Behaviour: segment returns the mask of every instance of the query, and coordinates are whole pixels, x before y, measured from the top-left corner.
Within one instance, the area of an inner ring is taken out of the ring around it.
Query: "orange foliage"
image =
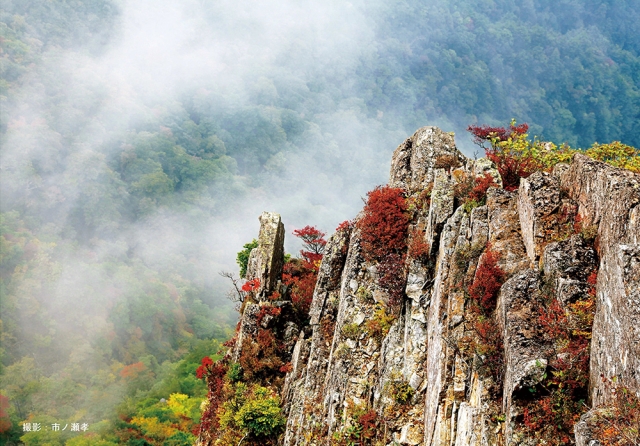
[[[141,362],[136,362],[138,363],[131,364],[124,367],[120,372],[120,377],[128,379],[133,379],[137,378],[140,373],[146,370],[146,366]]]
[[[430,252],[430,246],[424,239],[424,232],[414,229],[411,234],[410,239],[408,250],[408,254],[410,258],[417,259],[427,256]]]

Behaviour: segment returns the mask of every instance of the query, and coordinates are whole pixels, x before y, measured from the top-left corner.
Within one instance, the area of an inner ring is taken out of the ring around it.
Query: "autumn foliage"
[[[490,314],[495,308],[497,300],[497,294],[505,279],[505,274],[498,264],[499,256],[497,252],[491,250],[489,243],[485,252],[476,271],[474,280],[472,284],[469,288],[469,296],[478,303],[484,314]]]
[[[311,263],[319,262],[322,258],[327,241],[325,239],[325,233],[312,226],[306,226],[301,229],[292,231],[294,235],[302,240],[304,249],[300,251],[302,258]]]
[[[142,372],[146,370],[146,366],[142,362],[139,362],[124,366],[120,372],[120,377],[128,379],[135,379]]]
[[[260,280],[257,278],[253,278],[255,279],[249,280],[243,284],[241,290],[246,293],[252,293],[256,291],[260,286]]]
[[[268,329],[259,328],[257,335],[254,339],[248,337],[243,340],[239,362],[243,370],[244,376],[247,380],[258,379],[266,379],[277,373],[284,364],[279,354],[284,350],[281,343],[277,340],[272,330]]]
[[[416,259],[422,258],[429,255],[430,250],[430,246],[425,240],[425,236],[424,232],[416,229],[411,232],[410,240],[408,248],[408,254],[411,258]]]
[[[357,222],[357,226],[361,233],[362,252],[367,261],[380,261],[390,254],[403,254],[406,248],[406,241],[409,219],[406,202],[403,189],[386,186],[379,186],[366,194],[368,198],[363,211],[363,217]]]
[[[549,347],[547,353],[549,360],[549,372],[546,378],[536,391],[536,397],[523,408],[524,424],[532,433],[546,439],[554,439],[550,444],[565,445],[573,444],[574,428],[585,408],[583,402],[587,399],[589,383],[590,343],[595,307],[595,288],[598,272],[594,270],[587,278],[588,290],[584,295],[575,301],[562,303],[551,293],[547,295],[546,303],[540,308],[539,323]]]
[[[367,194],[368,198],[364,208],[363,217],[356,223],[361,235],[362,254],[367,261],[378,261],[379,285],[386,290],[389,295],[389,303],[391,307],[397,308],[401,302],[405,283],[404,263],[407,247],[407,238],[408,226],[410,218],[407,211],[408,206],[402,189],[385,186],[378,186]]]
[[[217,414],[217,410],[224,402],[224,395],[223,391],[224,383],[224,379],[227,372],[227,366],[221,361],[214,362],[208,357],[204,357],[200,367],[196,373],[198,377],[206,379],[208,390],[207,398],[208,404],[202,415],[200,424],[196,430],[197,434],[204,432],[210,432],[219,428],[219,420]]]
[[[640,400],[632,391],[618,383],[616,377],[612,379],[602,378],[603,382],[609,387],[614,397],[613,404],[604,410],[599,412],[595,419],[594,425],[592,429],[594,433],[594,437],[598,439],[603,446],[618,446],[635,445],[640,444]]]
[[[494,162],[502,178],[504,190],[512,191],[519,187],[520,178],[526,178],[543,167],[533,154],[526,151],[519,150],[509,142],[516,140],[521,141],[526,138],[528,127],[526,123],[519,125],[512,122],[508,128],[503,127],[477,126],[470,125],[467,129],[474,137],[474,142],[484,148],[487,158]],[[490,146],[485,146],[485,142],[489,142]]]

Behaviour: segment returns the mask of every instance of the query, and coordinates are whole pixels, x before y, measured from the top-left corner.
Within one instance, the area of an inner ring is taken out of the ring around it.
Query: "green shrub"
[[[237,426],[248,434],[258,437],[267,437],[279,435],[286,423],[286,419],[281,412],[279,397],[271,393],[271,391],[264,387],[258,386],[253,389],[252,394],[240,408],[234,418]]]
[[[256,239],[253,239],[252,241],[243,245],[243,250],[237,253],[236,261],[240,268],[240,277],[245,279],[249,257],[252,250],[258,246],[258,243]]]
[[[413,397],[415,392],[408,382],[403,379],[399,378],[400,379],[393,379],[388,382],[386,386],[389,396],[394,399],[395,402],[402,405],[409,403]]]
[[[350,348],[344,343],[340,343],[336,349],[334,350],[334,354],[333,354],[336,359],[341,359],[347,357],[350,351]]]
[[[354,323],[350,323],[343,326],[341,330],[342,334],[347,338],[356,340],[360,335],[361,333],[361,329],[359,325]]]
[[[241,380],[242,380],[243,374],[242,368],[240,364],[235,362],[230,363],[226,376],[233,383],[237,382]]]

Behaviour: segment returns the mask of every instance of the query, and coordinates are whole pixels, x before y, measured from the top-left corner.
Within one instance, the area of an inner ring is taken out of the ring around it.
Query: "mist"
[[[458,148],[472,158],[476,149],[464,130],[470,123],[507,124],[511,118],[528,122],[534,136],[581,146],[615,139],[638,144],[638,81],[628,68],[638,61],[637,9],[622,14],[628,26],[619,26],[621,7],[602,1],[600,8],[575,4],[549,5],[542,1],[519,6],[438,0],[423,6],[414,2],[275,0],[257,3],[207,0],[105,1],[73,7],[61,1],[50,10],[8,1],[3,12],[3,35],[7,42],[3,70],[0,206],[3,213],[3,372],[9,370],[2,387],[13,396],[26,357],[34,360],[39,372],[57,382],[72,370],[88,370],[104,379],[100,391],[89,397],[94,384],[85,381],[72,400],[86,408],[108,393],[112,398],[90,416],[102,421],[127,393],[127,383],[116,377],[123,366],[141,362],[158,376],[168,372],[159,365],[179,360],[201,339],[226,339],[237,317],[225,295],[230,285],[218,271],[237,271],[236,252],[257,236],[261,211],[281,213],[286,230],[285,249],[295,256],[301,246],[291,231],[311,224],[330,235],[341,221],[354,218],[367,191],[387,181],[392,151],[422,125],[435,125],[455,133]],[[50,416],[71,417],[77,407],[66,406]],[[37,392],[22,401],[36,407]]]

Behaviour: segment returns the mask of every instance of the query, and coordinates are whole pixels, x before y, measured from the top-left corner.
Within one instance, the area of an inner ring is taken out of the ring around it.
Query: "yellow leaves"
[[[159,439],[165,439],[171,436],[177,432],[177,430],[169,425],[161,422],[155,417],[146,418],[146,417],[141,416],[139,417],[133,417],[130,423],[139,427],[144,433],[146,435]]]
[[[584,153],[594,159],[605,162],[613,166],[627,169],[640,174],[640,149],[635,148],[624,144],[618,141],[607,144],[600,144],[596,143]]]
[[[512,134],[507,140],[501,141],[497,139],[492,140],[492,145],[505,155],[520,158],[532,157],[542,169],[549,170],[559,163],[570,163],[575,153],[581,153],[595,160],[602,161],[615,167],[627,169],[640,174],[640,149],[616,141],[606,144],[595,143],[587,150],[574,149],[565,144],[558,146],[550,142],[543,142],[535,138],[531,142],[526,134]]]
[[[201,399],[197,398],[192,398],[187,395],[178,393],[173,393],[175,394],[171,394],[167,402],[167,405],[172,412],[177,416],[181,416],[189,418],[193,418],[195,414],[194,414],[198,409],[200,407]]]

